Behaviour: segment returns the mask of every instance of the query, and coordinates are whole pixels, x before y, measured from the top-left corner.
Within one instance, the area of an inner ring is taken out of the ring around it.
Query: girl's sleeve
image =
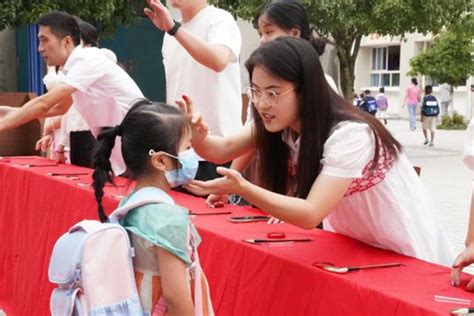
[[[150,204],[136,209],[130,212],[120,223],[129,231],[142,237],[154,245],[165,249],[178,257],[188,265],[192,264],[188,252],[190,228],[189,218],[187,209],[174,205],[162,204]]]
[[[323,157],[321,161],[322,167],[321,174],[343,178],[358,178],[362,177],[362,172],[364,168],[373,158],[375,146],[374,136],[372,130],[368,125],[363,123],[350,122],[348,123],[342,123],[337,126],[325,143],[323,153]]]

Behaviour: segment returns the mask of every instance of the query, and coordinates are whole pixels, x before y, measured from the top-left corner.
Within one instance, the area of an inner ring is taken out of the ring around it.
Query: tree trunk
[[[450,101],[447,107],[447,115],[452,118],[454,117],[454,86],[452,85],[450,85]],[[450,110],[451,108],[451,112]]]
[[[336,44],[337,55],[339,59],[340,67],[340,71],[341,89],[344,96],[347,100],[352,101],[353,97],[354,90],[355,70],[355,64],[358,54],[362,37],[362,34],[355,33],[351,34],[347,34],[336,36],[334,36]]]
[[[354,74],[354,64],[344,48],[341,47],[337,47],[337,55],[339,59],[340,67],[340,71],[341,89],[343,94],[346,99],[350,101],[353,99],[353,95],[354,91],[353,91],[355,75]]]

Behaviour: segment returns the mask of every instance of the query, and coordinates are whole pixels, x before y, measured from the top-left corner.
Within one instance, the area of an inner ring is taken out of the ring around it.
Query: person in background
[[[360,106],[361,109],[366,112],[374,116],[376,115],[377,111],[377,103],[375,98],[371,95],[371,91],[369,90],[365,90],[364,93],[364,99]]]
[[[465,242],[466,249],[459,254],[453,264],[451,272],[451,278],[453,286],[459,286],[462,269],[474,263],[474,183],[473,181],[471,197],[468,231]],[[471,173],[471,175],[474,175],[474,119],[471,119],[470,123],[466,131],[463,162]],[[466,291],[474,292],[474,278],[472,278],[466,286]],[[472,179],[474,182],[474,177]]]
[[[64,12],[53,11],[41,16],[38,20],[39,30],[38,34],[39,42],[38,50],[48,65],[62,68],[59,78],[60,83],[46,93],[31,100],[20,108],[14,109],[8,109],[8,113],[0,118],[0,132],[17,127],[34,119],[62,115],[66,113],[73,103],[95,136],[99,133],[102,128],[118,124],[123,118],[129,109],[132,101],[138,98],[143,98],[143,94],[130,76],[116,64],[109,60],[99,49],[94,47],[82,48],[80,44],[80,29],[74,17]],[[125,167],[120,150],[120,142],[117,143],[112,152],[112,167],[116,176],[125,172]]]
[[[36,144],[36,149],[44,151],[51,147],[57,161],[61,163],[69,163],[80,166],[91,167],[92,150],[96,142],[87,124],[79,113],[73,104],[65,115],[56,117],[51,119],[47,118],[42,138]],[[95,27],[89,23],[75,17],[80,29],[81,37],[81,45],[83,48],[88,47],[98,47],[98,33]],[[58,73],[54,67],[48,67],[48,72],[43,81],[49,91],[60,83]],[[115,54],[111,55],[105,55],[113,61],[116,62]]]
[[[208,4],[207,0],[169,0],[170,5],[181,12],[181,21],[173,20],[167,8],[159,0],[148,0],[151,9],[145,9],[145,13],[159,30],[166,32],[163,42],[162,51],[166,80],[166,87],[167,103],[172,104],[186,95],[195,101],[196,106],[208,123],[210,132],[214,135],[225,136],[242,126],[241,117],[242,104],[240,74],[240,66],[238,61],[241,48],[241,34],[234,17],[228,12]],[[213,179],[219,176],[216,172],[216,164],[202,160],[199,164],[197,179]]]
[[[362,107],[364,103],[365,95],[364,91],[363,91],[359,94],[359,98],[360,100],[358,108],[361,110],[363,110],[363,107]]]
[[[439,86],[440,99],[441,107],[441,116],[449,116],[449,106],[452,100],[452,88],[448,83],[444,83],[440,85]]]
[[[414,131],[416,128],[416,113],[418,104],[420,101],[422,92],[418,85],[418,81],[416,77],[411,79],[411,84],[407,87],[402,107],[403,106],[407,106],[409,118],[409,124],[410,130]]]
[[[428,85],[425,88],[425,95],[423,98],[422,102],[421,117],[423,133],[425,140],[423,144],[433,148],[434,145],[434,140],[436,128],[436,120],[440,112],[440,109],[438,101],[432,94],[432,86]],[[428,138],[428,129],[430,132],[430,141]]]
[[[326,41],[319,37],[314,37],[314,27],[310,25],[305,7],[296,0],[277,0],[269,3],[260,9],[256,14],[253,20],[254,28],[258,30],[261,43],[265,43],[282,36],[291,36],[301,38],[310,42],[317,51],[319,56],[323,55],[325,51]],[[325,77],[332,89],[338,94],[338,88],[333,78],[325,73]]]
[[[387,114],[388,104],[388,100],[385,95],[385,91],[384,87],[380,87],[379,90],[379,94],[377,94],[376,99],[377,106],[378,112],[378,118],[383,121],[386,126],[387,124],[387,119],[388,115]]]
[[[353,106],[359,108],[360,104],[362,101],[362,100],[358,94],[357,93],[353,93]]]

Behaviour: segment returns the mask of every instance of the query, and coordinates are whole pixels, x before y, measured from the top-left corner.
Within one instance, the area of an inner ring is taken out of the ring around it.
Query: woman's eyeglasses
[[[261,101],[262,101],[269,106],[273,107],[277,105],[278,103],[278,97],[286,94],[296,89],[296,87],[293,87],[280,93],[270,90],[266,90],[260,91],[253,87],[248,87],[246,92],[249,99],[252,103],[257,104]]]

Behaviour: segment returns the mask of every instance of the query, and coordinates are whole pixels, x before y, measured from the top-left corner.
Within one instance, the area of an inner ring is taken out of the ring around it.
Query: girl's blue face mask
[[[165,152],[161,152],[170,157],[177,159],[181,166],[180,168],[172,170],[165,171],[165,176],[169,184],[172,188],[182,185],[184,185],[188,183],[195,178],[198,168],[199,164],[197,156],[192,149],[188,149],[179,153],[178,156],[175,156]],[[148,155],[152,156],[156,153],[154,150],[150,150]]]

